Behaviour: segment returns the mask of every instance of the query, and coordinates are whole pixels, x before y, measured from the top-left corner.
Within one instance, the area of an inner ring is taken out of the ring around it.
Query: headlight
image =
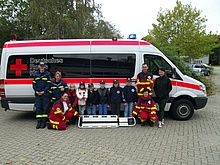
[[[206,89],[205,85],[201,84],[203,85],[198,85],[200,86],[200,90],[204,92],[206,95]]]

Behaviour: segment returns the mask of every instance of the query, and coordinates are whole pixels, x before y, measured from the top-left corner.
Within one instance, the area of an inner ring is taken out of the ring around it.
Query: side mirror
[[[172,68],[173,71],[172,78],[174,78],[175,80],[176,76],[176,68]]]

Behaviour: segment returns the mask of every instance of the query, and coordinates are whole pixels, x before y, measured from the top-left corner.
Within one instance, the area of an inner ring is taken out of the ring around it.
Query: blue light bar
[[[136,39],[136,34],[130,34],[129,37],[129,39]]]

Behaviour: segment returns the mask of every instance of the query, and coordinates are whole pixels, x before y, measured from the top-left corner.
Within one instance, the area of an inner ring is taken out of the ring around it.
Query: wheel
[[[209,70],[206,74],[206,76],[209,76],[210,74]]]
[[[176,101],[175,101],[173,105],[172,106],[171,110],[173,118],[177,120],[187,120],[191,118],[194,112],[194,107],[192,103],[188,100],[184,99],[180,99]]]

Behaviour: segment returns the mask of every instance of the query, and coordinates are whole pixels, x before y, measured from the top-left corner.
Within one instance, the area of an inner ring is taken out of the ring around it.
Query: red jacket
[[[134,116],[136,116],[139,112],[144,111],[155,111],[157,110],[156,105],[154,101],[151,97],[151,96],[146,97],[142,96],[138,99],[138,101],[132,114]]]
[[[71,107],[70,106],[64,115],[64,112],[63,101],[61,97],[60,99],[56,101],[53,105],[52,109],[49,116],[49,119],[53,121],[56,121],[57,119],[58,118],[62,120],[66,121],[66,119],[65,114],[72,113],[74,116],[79,117],[79,115],[77,111],[76,111]],[[67,104],[68,106],[70,102],[68,101],[70,100],[67,100]]]
[[[137,81],[136,85],[138,90],[138,95],[139,97],[143,95],[142,91],[145,89],[145,88],[150,90],[151,91],[152,91],[152,89],[154,83],[153,79],[153,75],[151,73],[147,72],[148,73],[140,72],[137,76]],[[151,93],[150,91],[149,95],[152,95],[152,92]]]
[[[75,88],[72,92],[69,88],[68,93],[68,95],[70,103],[72,107],[76,107],[78,103],[78,99],[76,93],[76,92]]]

